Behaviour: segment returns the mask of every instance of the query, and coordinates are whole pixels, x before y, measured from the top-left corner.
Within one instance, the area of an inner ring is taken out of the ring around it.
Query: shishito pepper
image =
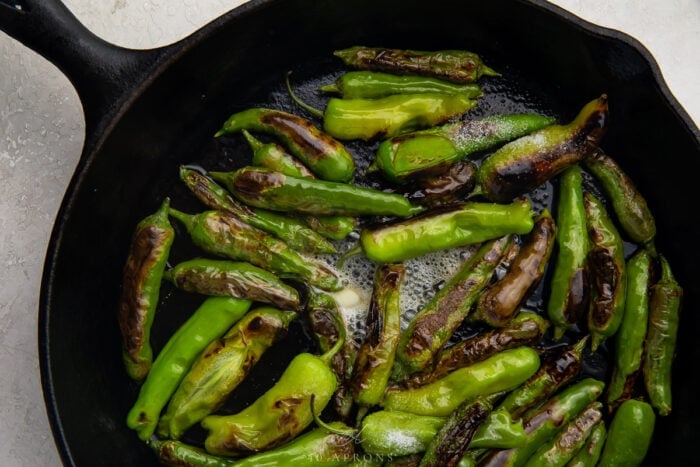
[[[159,421],[158,434],[171,439],[179,439],[185,431],[205,417],[220,408],[234,389],[240,384],[265,352],[275,343],[286,335],[289,323],[295,318],[296,314],[269,307],[259,307],[249,312],[229,329],[224,335],[208,344],[192,364],[168,403],[167,409]]]
[[[454,371],[443,378],[424,386],[413,389],[388,389],[381,405],[386,410],[395,410],[413,413],[419,415],[446,416],[456,409],[463,401],[514,389],[524,382],[537,371],[540,361],[538,353],[530,347],[523,346],[513,349],[505,350],[482,361]]]
[[[605,421],[599,421],[591,431],[584,444],[574,455],[572,459],[568,462],[567,467],[596,467],[602,451],[607,435],[607,429]]]
[[[475,191],[490,200],[498,202],[508,202],[514,198],[534,189],[551,179],[569,167],[579,162],[588,154],[597,148],[607,130],[608,110],[608,96],[604,94],[598,98],[586,104],[572,121],[565,125],[551,125],[510,142],[500,148],[483,161],[477,174],[477,187]]]
[[[158,355],[149,374],[140,389],[139,396],[127,416],[127,426],[136,431],[140,439],[146,440],[154,433],[162,410],[194,361],[207,344],[224,334],[228,328],[245,314],[251,305],[251,301],[225,297],[210,297],[205,300],[190,317],[171,337]]]
[[[360,234],[360,242],[361,250],[368,259],[378,263],[389,263],[402,261],[437,251],[488,241],[510,234],[525,234],[531,231],[534,224],[531,200],[522,198],[506,205],[491,203],[466,202],[440,209],[434,209],[418,217],[372,228],[364,228]]]
[[[649,314],[648,329],[645,342],[645,353],[643,367],[644,381],[651,405],[663,416],[670,414],[672,407],[672,393],[671,389],[672,367],[675,351],[683,294],[683,289],[676,280],[668,261],[663,255],[659,255],[659,260],[661,271],[661,277],[651,288],[649,300]]]
[[[375,271],[373,292],[367,318],[366,335],[359,349],[350,382],[350,387],[355,401],[362,407],[369,407],[379,404],[383,396],[390,378],[401,331],[400,287],[407,271],[403,264],[379,265]]]
[[[446,50],[426,51],[384,48],[378,47],[355,46],[343,49],[335,50],[332,54],[342,60],[344,64],[357,69],[379,71],[401,75],[413,75],[433,77],[456,83],[471,83],[476,81],[482,76],[501,76],[497,72],[485,65],[479,55],[469,51],[459,50]]]
[[[194,170],[181,166],[180,171],[180,178],[199,200],[209,208],[226,211],[231,213],[252,226],[276,236],[287,243],[291,247],[299,251],[311,253],[336,253],[336,248],[322,236],[310,228],[301,221],[278,213],[249,207],[239,202],[224,188],[208,177]]]
[[[337,376],[329,366],[332,359],[341,349],[346,337],[342,335],[330,350],[319,356],[308,353],[302,353],[295,356],[274,385],[251,404],[240,412],[230,415],[209,415],[202,420],[201,425],[208,432],[205,441],[205,448],[209,453],[227,455],[238,455],[266,450],[279,446],[293,439],[307,428],[330,401],[338,386]],[[339,329],[344,331],[342,324],[338,318]],[[316,401],[312,409],[312,399]]]
[[[246,262],[236,262],[225,260],[215,260],[199,258],[181,262],[164,273],[163,277],[182,290],[212,296],[227,296],[272,304],[284,309],[298,310],[300,304],[300,298],[297,290],[283,282],[273,274],[263,269]]]
[[[428,207],[436,207],[456,203],[461,199],[466,198],[473,189],[475,184],[476,165],[473,161],[461,160],[451,165],[443,171],[438,173],[422,175],[414,180],[407,187],[410,191],[406,193],[406,197],[413,202]]]
[[[555,326],[554,338],[559,340],[566,330],[579,323],[587,311],[589,295],[588,290],[588,270],[587,259],[589,248],[589,242],[587,233],[585,207],[583,201],[583,182],[581,170],[577,164],[564,171],[560,178],[559,193],[559,201],[556,220],[557,224],[556,244],[557,251],[547,308],[548,316]]]
[[[343,182],[347,182],[353,179],[355,168],[355,163],[353,157],[340,142],[317,128],[309,121],[299,116],[278,110],[263,108],[253,108],[232,114],[215,136],[238,132],[244,130],[267,133],[277,137],[284,143],[285,147],[315,174],[324,180]]]
[[[656,416],[651,405],[647,402],[633,399],[628,399],[619,406],[615,412],[609,426],[605,443],[598,464],[601,467],[641,465],[649,448],[654,429]]]
[[[380,215],[407,217],[421,212],[423,208],[412,204],[401,195],[386,192],[376,189],[316,179],[292,177],[262,168],[244,167],[233,172],[211,172],[210,175],[216,180],[224,184],[231,193],[246,204],[276,211],[295,212],[317,215],[342,215],[357,216]]]
[[[150,332],[158,304],[161,282],[175,234],[168,217],[170,199],[166,198],[156,212],[141,220],[137,225],[132,237],[128,255],[123,271],[122,289],[118,307],[118,318],[122,339],[122,353],[127,373],[134,380],[143,381],[152,366],[153,355],[150,339]]]
[[[489,116],[481,119],[467,119],[397,136],[387,139],[380,144],[376,152],[375,159],[369,170],[378,169],[390,181],[401,182],[414,178],[428,172],[435,172],[456,161],[482,152],[555,123],[553,118],[535,114],[506,114]]]
[[[476,253],[463,263],[461,267],[420,311],[415,316],[401,335],[392,374],[393,380],[400,381],[410,375],[425,369],[430,365],[471,310],[473,303],[478,299],[478,295],[491,279],[503,256],[513,242],[513,235],[507,235],[483,244]]]
[[[399,94],[441,93],[448,94],[461,94],[471,98],[481,97],[483,93],[480,86],[474,83],[464,84],[458,84],[430,77],[416,76],[406,76],[388,73],[367,71],[349,71],[344,73],[331,84],[321,86],[318,90],[328,93],[337,94],[346,99],[374,99]]]
[[[283,241],[243,222],[236,217],[224,211],[207,211],[192,215],[170,208],[168,213],[185,226],[194,244],[211,254],[237,261],[245,261],[274,273],[279,277],[298,280],[326,290],[337,290],[341,288],[341,282],[337,272],[323,261],[302,254],[291,248]]]

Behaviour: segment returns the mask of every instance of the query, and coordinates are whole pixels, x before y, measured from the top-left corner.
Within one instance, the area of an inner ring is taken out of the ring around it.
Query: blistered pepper
[[[146,442],[155,453],[160,464],[165,466],[178,467],[232,467],[237,463],[234,459],[211,455],[201,448],[176,440],[162,440],[155,438],[151,438]]]
[[[229,329],[224,335],[208,344],[192,364],[170,399],[165,412],[161,417],[158,427],[158,434],[166,438],[179,439],[185,431],[205,417],[219,409],[227,399],[233,390],[242,382],[264,353],[276,342],[285,336],[290,322],[295,318],[296,314],[282,311],[269,307],[260,307],[249,312]]]
[[[337,253],[336,248],[322,236],[310,228],[303,221],[274,212],[249,207],[239,202],[224,188],[208,177],[194,170],[181,166],[180,171],[180,178],[199,200],[210,208],[229,212],[236,216],[244,222],[271,234],[286,242],[289,246],[299,251],[311,253]]]
[[[448,342],[454,332],[464,320],[470,311],[479,294],[491,279],[497,266],[513,241],[513,235],[508,235],[484,243],[475,254],[471,256],[435,295],[413,318],[406,329],[402,333],[397,350],[392,379],[400,381],[412,374],[426,369]]]
[[[672,407],[672,393],[671,388],[673,359],[674,359],[683,294],[683,289],[676,280],[668,261],[663,255],[659,255],[661,277],[651,288],[649,300],[649,314],[648,329],[645,341],[645,353],[643,366],[644,382],[651,404],[662,417],[670,414]]]
[[[235,113],[230,116],[215,136],[239,132],[244,129],[250,131],[262,132],[275,136],[281,140],[287,149],[315,174],[324,180],[347,182],[353,179],[355,168],[355,163],[353,157],[340,142],[317,128],[309,121],[299,116],[278,110],[263,108],[252,108]]]
[[[413,75],[433,77],[456,83],[471,83],[476,81],[482,76],[501,76],[497,72],[485,65],[479,55],[469,51],[459,50],[448,50],[426,51],[395,49],[376,47],[355,46],[343,49],[335,50],[332,54],[342,60],[345,65],[357,69],[379,71],[401,75]]]
[[[170,199],[166,198],[156,212],[141,220],[137,225],[132,237],[128,255],[123,271],[122,290],[118,305],[118,318],[122,339],[122,354],[127,373],[134,380],[143,381],[152,366],[153,354],[150,342],[150,332],[158,304],[161,282],[175,234],[168,217]]]
[[[244,167],[233,172],[211,172],[210,175],[216,180],[224,184],[231,193],[246,204],[276,211],[295,212],[316,215],[341,215],[358,216],[381,215],[407,217],[423,211],[422,207],[413,205],[401,195],[383,192],[377,189],[316,179],[290,177],[280,173],[261,168]]]
[[[251,305],[251,301],[225,297],[210,297],[205,300],[190,317],[171,337],[158,355],[151,370],[140,389],[138,397],[127,416],[127,426],[136,431],[140,439],[146,440],[154,433],[162,410],[197,357],[210,342],[224,334],[228,328],[245,314]]]
[[[473,161],[461,160],[451,165],[441,172],[432,174],[426,174],[418,177],[405,187],[406,196],[411,202],[428,207],[436,207],[456,203],[467,197],[474,187],[477,167]]]
[[[273,274],[263,269],[246,262],[236,262],[225,260],[215,260],[199,258],[181,262],[164,273],[163,277],[171,282],[177,287],[188,292],[212,296],[229,296],[272,304],[283,309],[297,310],[300,306],[300,298],[297,290],[283,282]]]
[[[529,199],[521,198],[507,205],[492,203],[466,202],[443,208],[437,208],[415,218],[362,229],[360,236],[360,250],[369,260],[379,263],[389,263],[402,261],[438,251],[492,240],[510,234],[525,234],[531,231],[534,225],[532,205]]]
[[[491,116],[480,119],[466,119],[423,130],[412,132],[387,139],[380,144],[376,152],[375,159],[369,170],[377,169],[389,180],[395,182],[403,182],[422,175],[422,174],[435,172],[463,158],[480,154],[487,150],[555,123],[553,118],[535,114],[505,114]]]
[[[599,461],[598,466],[603,467],[641,465],[649,448],[654,429],[656,416],[652,407],[648,402],[632,399],[628,399],[621,404],[615,412],[609,426],[605,443]]]
[[[604,94],[583,107],[575,119],[565,125],[551,125],[508,143],[486,158],[479,167],[476,192],[493,201],[508,202],[516,197],[533,190],[571,166],[579,162],[588,154],[596,149],[607,129],[608,111],[608,96]]]
[[[327,290],[337,290],[341,288],[341,282],[337,272],[325,262],[298,252],[290,247],[283,241],[243,222],[236,217],[224,211],[207,211],[192,215],[170,208],[168,213],[185,226],[194,244],[210,254],[236,261],[245,261],[276,274],[280,278],[297,280]]]
[[[599,421],[591,431],[583,446],[577,451],[566,467],[595,467],[598,463],[607,435],[607,429],[605,421]]]

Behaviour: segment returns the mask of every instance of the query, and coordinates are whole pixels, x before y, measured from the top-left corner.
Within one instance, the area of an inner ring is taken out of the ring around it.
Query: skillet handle
[[[101,133],[102,128],[119,109],[134,87],[143,81],[159,62],[167,48],[144,50],[127,49],[106,42],[89,31],[60,0],[0,0],[0,29],[56,65],[67,77],[76,89],[83,107],[86,130],[86,145],[94,143],[93,138]]]

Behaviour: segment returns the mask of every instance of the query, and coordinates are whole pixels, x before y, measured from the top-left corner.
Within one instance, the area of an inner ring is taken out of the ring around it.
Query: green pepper
[[[541,129],[554,123],[553,118],[535,114],[507,114],[490,116],[480,119],[468,119],[444,124],[436,127],[404,134],[387,139],[380,144],[376,152],[375,159],[369,170],[379,169],[387,179],[394,182],[403,182],[427,172],[432,172],[466,157],[473,156],[507,142]]]
[[[524,424],[528,440],[523,446],[502,450],[494,450],[490,452],[480,461],[479,465],[484,467],[495,466],[511,466],[515,467],[524,465],[530,457],[542,444],[556,434],[560,428],[574,418],[590,404],[597,400],[603,391],[605,384],[601,381],[591,378],[586,378],[568,386],[556,394],[543,405],[527,415]]]
[[[484,322],[493,327],[505,326],[514,316],[522,303],[535,289],[541,281],[553,249],[555,240],[556,228],[554,220],[546,208],[534,221],[533,229],[521,245],[518,253],[511,263],[506,273],[496,282],[488,287],[480,296],[474,312],[469,319]]]
[[[251,301],[225,297],[213,297],[205,300],[190,317],[171,337],[158,355],[149,374],[141,387],[137,400],[129,412],[127,418],[127,426],[136,431],[140,439],[146,440],[154,433],[161,412],[196,358],[209,343],[224,334],[228,328],[245,314],[251,305]]]
[[[591,347],[593,351],[597,350],[600,343],[616,333],[620,325],[625,309],[626,287],[627,279],[625,269],[625,257],[623,241],[618,232],[604,205],[591,192],[585,192],[584,197],[584,204],[589,240],[588,264],[591,287],[588,315],[588,329],[592,336]]]
[[[672,407],[672,393],[671,389],[672,371],[672,365],[675,353],[680,314],[683,297],[683,289],[675,279],[669,263],[663,255],[659,255],[659,261],[661,269],[661,277],[651,288],[649,300],[649,312],[648,329],[645,341],[645,353],[643,366],[644,382],[651,404],[662,417],[670,414]]]
[[[470,311],[479,294],[491,279],[503,256],[515,239],[511,235],[507,235],[483,244],[476,253],[466,260],[460,268],[414,317],[401,335],[397,351],[392,378],[398,381],[427,368],[447,343],[454,332],[464,320]]]
[[[540,362],[538,352],[528,347],[524,346],[513,349],[505,350],[480,362],[454,371],[443,378],[424,386],[413,389],[388,389],[381,405],[387,410],[395,410],[408,412],[420,415],[447,416],[464,401],[516,388],[534,374],[538,369]]]
[[[239,132],[244,130],[267,133],[277,137],[284,143],[285,147],[316,175],[323,180],[342,182],[347,182],[353,179],[355,168],[355,163],[352,156],[341,143],[317,128],[309,121],[296,115],[278,110],[263,108],[253,108],[232,114],[215,136]]]
[[[583,446],[577,451],[566,467],[595,467],[598,463],[605,441],[607,434],[607,429],[604,421],[599,421],[591,431]]]
[[[528,460],[525,466],[530,467],[563,466],[574,457],[578,449],[582,448],[588,437],[592,431],[603,418],[602,409],[603,405],[600,401],[595,401],[573,418],[554,435],[554,437],[542,444]]]
[[[146,377],[152,365],[153,355],[150,339],[150,332],[158,304],[161,282],[175,234],[168,217],[170,199],[166,198],[157,211],[141,220],[137,225],[133,234],[123,274],[122,290],[118,305],[118,318],[122,339],[122,354],[127,373],[134,380],[141,381]]]
[[[159,421],[158,434],[167,438],[179,439],[185,431],[206,416],[220,408],[234,389],[240,384],[265,352],[276,342],[285,336],[290,322],[295,318],[296,314],[282,311],[269,307],[260,307],[249,312],[226,332],[221,338],[214,339],[197,357],[173,394],[165,412]]]
[[[297,159],[285,151],[282,147],[275,143],[264,143],[243,129],[243,134],[253,150],[252,165],[262,167],[290,176],[300,178],[316,178],[312,172]],[[319,217],[307,216],[305,220],[307,224],[316,231],[328,238],[335,240],[341,240],[345,238],[355,229],[357,222],[356,218],[345,216],[329,216]]]
[[[577,163],[597,147],[607,129],[608,111],[608,96],[604,94],[583,107],[576,118],[566,125],[551,125],[508,143],[486,158],[479,167],[475,192],[494,202],[508,202],[516,197],[533,190],[571,166]]]
[[[529,312],[524,312],[519,314],[503,327],[480,333],[471,338],[466,339],[443,350],[432,365],[422,372],[415,373],[400,384],[409,387],[418,387],[434,381],[457,369],[465,367],[489,357],[501,351],[525,345],[534,345],[540,342],[549,326],[549,322],[535,313]]]
[[[491,203],[466,202],[443,209],[432,210],[421,216],[411,219],[373,228],[364,228],[360,234],[360,249],[369,260],[380,263],[389,263],[402,261],[438,251],[488,241],[510,234],[525,234],[531,231],[534,224],[532,206],[529,199],[521,198],[507,205]]]
[[[369,407],[376,405],[381,401],[389,380],[401,331],[400,287],[405,276],[406,270],[404,264],[381,265],[375,269],[373,292],[366,322],[366,335],[359,349],[350,382],[350,386],[354,399],[360,406]]]
[[[287,243],[291,247],[299,251],[310,253],[337,253],[336,248],[329,242],[302,222],[294,218],[288,217],[275,212],[251,208],[239,202],[224,188],[209,178],[194,170],[181,166],[180,171],[180,178],[200,201],[210,208],[229,212],[252,226],[276,236]]]
[[[283,282],[273,274],[263,269],[245,262],[237,262],[199,258],[181,262],[164,273],[163,277],[173,283],[176,287],[186,291],[212,296],[227,296],[272,304],[283,309],[297,310],[301,304],[298,291]]]
[[[388,73],[365,71],[350,71],[344,73],[332,83],[318,88],[323,92],[337,94],[346,99],[375,99],[397,94],[443,93],[448,94],[461,94],[471,98],[481,97],[483,93],[479,85],[473,83],[465,84],[458,84],[434,78],[419,76],[404,76]]]
[[[617,220],[624,233],[633,241],[648,247],[652,247],[656,232],[655,220],[649,209],[646,201],[630,178],[613,159],[598,148],[587,156],[583,161],[586,167],[600,183],[610,200]]]
[[[348,48],[336,50],[332,54],[342,60],[345,65],[358,69],[384,72],[401,75],[413,75],[433,77],[444,80],[457,83],[471,83],[476,81],[482,76],[500,76],[500,74],[484,64],[482,59],[475,53],[462,50],[448,50],[426,51],[394,49],[375,47],[355,46]]]
[[[170,207],[169,214],[185,226],[194,244],[208,253],[236,261],[245,261],[276,274],[280,278],[298,280],[326,290],[337,290],[341,288],[340,279],[337,272],[324,262],[299,253],[277,238],[247,224],[225,211],[207,211],[194,215],[189,215]]]
[[[212,455],[200,448],[175,440],[161,440],[154,438],[150,438],[147,443],[158,457],[160,464],[175,467],[232,467],[236,464],[236,460]]]
[[[649,448],[655,425],[655,413],[651,405],[643,401],[632,399],[627,399],[616,410],[609,427],[606,440],[598,464],[601,467],[641,465]]]
[[[564,332],[580,322],[587,308],[588,298],[588,272],[587,259],[589,244],[586,227],[586,217],[583,199],[582,174],[579,166],[575,165],[565,170],[560,178],[559,205],[557,211],[557,230],[556,239],[557,251],[547,308],[548,316],[555,326],[554,339],[560,339]]]
[[[244,167],[233,172],[210,172],[212,177],[226,186],[233,195],[246,204],[276,211],[295,212],[317,215],[339,215],[360,216],[381,215],[407,217],[421,212],[424,208],[412,204],[401,195],[389,193],[376,189],[316,179],[298,178],[261,168]]]
[[[345,340],[344,330],[340,317],[336,317],[341,336],[331,349],[319,356],[308,353],[301,353],[294,357],[276,383],[256,400],[240,412],[230,415],[210,415],[201,420],[201,426],[208,432],[205,441],[205,448],[209,453],[225,455],[238,455],[270,449],[281,445],[293,439],[307,428],[330,401],[338,386],[337,376],[329,366],[333,358],[341,349]],[[312,398],[317,404],[312,408]]]
[[[634,384],[642,364],[644,345],[648,327],[649,305],[649,289],[652,257],[647,249],[639,249],[628,261],[626,266],[627,282],[627,292],[623,317],[615,341],[613,357],[613,370],[607,393],[607,402],[612,404],[624,397],[628,396],[631,388]]]

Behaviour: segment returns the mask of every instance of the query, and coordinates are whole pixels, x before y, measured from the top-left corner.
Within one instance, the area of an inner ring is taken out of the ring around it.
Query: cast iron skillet
[[[342,67],[330,57],[333,49],[359,44],[418,49],[463,48],[478,52],[505,77],[487,83],[488,96],[476,112],[538,110],[569,121],[583,104],[605,92],[610,96],[610,128],[603,147],[621,163],[647,198],[658,222],[658,249],[667,256],[686,292],[675,376],[673,415],[659,419],[647,464],[688,465],[696,456],[695,442],[700,434],[692,371],[700,353],[693,341],[700,328],[697,315],[700,220],[692,204],[696,198],[697,180],[690,166],[700,155],[700,132],[670,93],[649,53],[636,41],[620,33],[593,26],[541,0],[438,1],[404,0],[254,0],[223,16],[187,38],[168,47],[143,51],[126,50],[107,43],[88,32],[58,0],[0,0],[0,28],[56,64],[75,85],[85,110],[86,136],[83,153],[56,220],[45,264],[39,314],[39,352],[46,405],[58,447],[65,465],[154,465],[155,457],[125,426],[125,415],[138,394],[122,368],[115,306],[128,243],[135,223],[156,208],[165,195],[172,195],[174,205],[190,212],[200,208],[178,183],[176,169],[180,163],[197,163],[216,171],[244,163],[248,150],[236,138],[215,142],[211,135],[231,112],[260,103],[293,111],[282,87],[282,74],[292,68],[300,94],[320,105],[313,87],[338,75]],[[259,394],[295,353],[310,346],[302,331],[295,327],[273,355],[260,363],[246,386],[239,391],[230,409],[240,407]],[[153,338],[156,352],[200,299],[166,287]],[[196,253],[181,240],[173,263]],[[363,168],[371,152],[351,144]],[[605,367],[591,361],[590,372]]]

